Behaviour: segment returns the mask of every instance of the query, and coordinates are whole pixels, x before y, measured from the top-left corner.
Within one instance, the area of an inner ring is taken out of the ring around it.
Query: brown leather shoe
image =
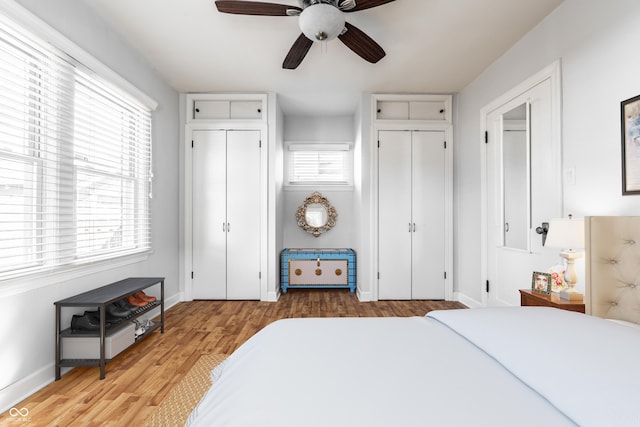
[[[127,297],[126,296],[126,301],[130,304],[135,306],[140,307],[147,305],[149,302],[145,300],[143,300],[137,297],[136,294],[134,294]]]
[[[150,302],[154,302],[156,301],[156,297],[147,295],[142,291],[140,291],[133,294],[136,298],[137,298],[144,301]]]

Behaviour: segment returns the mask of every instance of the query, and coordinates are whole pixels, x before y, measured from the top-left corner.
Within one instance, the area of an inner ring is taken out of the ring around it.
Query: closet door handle
[[[230,232],[230,224],[231,223],[227,222],[227,232]]]
[[[410,221],[408,224],[408,230],[410,234],[412,231],[412,225]]]
[[[415,234],[416,228],[415,223],[413,223],[413,230],[412,230]]]
[[[224,221],[222,224],[222,231],[224,232],[228,231],[226,229],[226,224]]]

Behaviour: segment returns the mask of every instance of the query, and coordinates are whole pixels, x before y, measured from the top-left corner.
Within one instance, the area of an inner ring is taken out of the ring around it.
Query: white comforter
[[[640,329],[618,324],[599,318],[572,312],[542,307],[516,307],[510,308],[445,311],[433,312],[427,315],[442,322],[498,361],[508,370],[581,426],[640,426]]]
[[[580,314],[542,307],[437,311],[423,318],[358,318],[292,319],[277,321],[263,329],[238,349],[214,373],[214,384],[190,416],[188,426],[292,426],[547,426],[578,425],[609,426],[640,425],[640,331]]]

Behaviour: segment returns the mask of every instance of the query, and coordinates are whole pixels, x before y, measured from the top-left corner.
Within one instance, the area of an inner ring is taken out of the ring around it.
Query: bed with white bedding
[[[402,318],[349,318],[287,319],[272,323],[246,342],[212,373],[214,383],[190,416],[187,426],[276,426],[280,427],[351,426],[640,426],[640,326],[624,321],[637,319],[638,308],[625,300],[640,301],[635,290],[640,274],[632,279],[623,270],[619,248],[611,247],[612,254],[595,252],[591,243],[587,251],[587,277],[598,277],[599,284],[588,282],[588,290],[595,286],[616,288],[617,292],[595,292],[587,301],[587,309],[608,304],[614,309],[623,305],[630,314],[622,315],[619,309],[612,310],[618,322],[583,314],[544,307],[519,307],[434,311],[424,317]],[[636,241],[607,231],[601,239],[614,239],[624,246]],[[599,226],[587,220],[588,241]],[[608,268],[618,278],[607,280],[607,275],[597,273]],[[625,268],[640,270],[637,258]],[[596,294],[609,299],[607,303],[595,298]],[[630,229],[640,230],[639,220]]]
[[[214,384],[190,416],[188,426],[417,426],[431,425],[480,426],[640,425],[640,330],[594,317],[545,307],[508,308],[435,311],[422,318],[337,318],[280,320],[266,327],[234,352],[214,373]]]

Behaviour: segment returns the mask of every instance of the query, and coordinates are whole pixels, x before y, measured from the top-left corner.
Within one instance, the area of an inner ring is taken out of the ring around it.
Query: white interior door
[[[192,214],[193,228],[192,244],[193,256],[193,273],[192,290],[194,299],[227,299],[226,282],[226,164],[226,131],[220,130],[193,131],[193,168],[192,172],[193,204]]]
[[[260,131],[234,131],[227,131],[227,285],[227,299],[260,299],[260,193]]]
[[[444,299],[445,295],[445,217],[446,213],[445,186],[445,136],[443,131],[413,131],[412,136],[412,276],[412,299]]]
[[[378,239],[378,269],[379,273],[378,290],[378,299],[411,299],[411,240],[412,228],[411,205],[411,131],[379,131],[378,198]]]
[[[552,108],[552,87],[550,79],[546,79],[487,114],[486,119],[488,136],[486,169],[487,173],[487,261],[488,290],[486,304],[492,306],[519,305],[519,289],[530,288],[532,271],[546,271],[553,263],[555,256],[543,250],[541,237],[535,231],[536,227],[552,218],[561,216],[561,163],[559,157],[559,139],[553,133],[555,120]],[[504,145],[512,142],[512,135],[505,136],[505,117],[525,105],[526,132],[528,144],[524,164],[514,165],[516,161],[512,151]],[[520,211],[524,229],[519,240],[507,237],[508,233],[515,233],[518,221],[507,218],[513,210]],[[514,170],[527,173],[522,177],[514,178]]]

